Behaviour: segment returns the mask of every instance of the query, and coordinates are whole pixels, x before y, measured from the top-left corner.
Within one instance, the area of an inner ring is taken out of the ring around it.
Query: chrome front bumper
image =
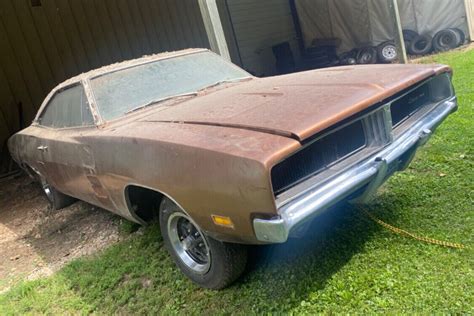
[[[405,169],[411,161],[417,149],[426,143],[431,135],[438,125],[457,109],[456,97],[453,98],[438,105],[417,121],[388,145],[378,152],[366,159],[357,163],[348,169],[326,181],[309,188],[293,199],[278,207],[279,218],[268,220],[255,218],[253,222],[256,237],[259,241],[267,243],[281,243],[286,242],[291,233],[297,228],[306,223],[337,203],[347,198],[355,192],[363,188],[363,192],[351,202],[358,203],[365,203],[384,182],[390,176],[397,171]]]

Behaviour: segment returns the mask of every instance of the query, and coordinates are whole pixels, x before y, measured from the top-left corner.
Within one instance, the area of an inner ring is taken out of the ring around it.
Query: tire
[[[410,30],[406,29],[408,30],[403,30],[403,36],[405,41],[410,42],[414,40],[415,38],[419,36],[420,35],[416,32],[412,30]]]
[[[362,48],[358,53],[356,59],[358,64],[375,64],[377,61],[377,50],[373,47],[364,47],[366,48]]]
[[[345,58],[347,59],[342,59],[340,62],[341,65],[356,65],[357,63],[356,59],[354,58]]]
[[[405,47],[405,48],[407,52],[408,53],[411,42],[408,41],[404,41]]]
[[[161,232],[163,237],[164,244],[176,264],[187,277],[200,286],[205,288],[217,290],[225,288],[235,281],[244,271],[247,261],[247,248],[243,245],[225,243],[214,239],[204,234],[190,217],[178,206],[168,198],[164,197],[160,205],[159,218]]]
[[[357,50],[353,49],[353,50],[341,54],[338,58],[341,65],[353,65],[357,64],[357,59],[356,61],[357,54]]]
[[[377,49],[378,60],[383,63],[391,63],[397,60],[398,58],[398,50],[394,43],[390,41],[383,43],[378,46]]]
[[[76,199],[62,193],[57,190],[47,182],[44,178],[40,176],[40,184],[43,191],[43,192],[48,200],[52,209],[55,210],[59,210],[71,205],[72,204],[76,201]]]
[[[466,39],[466,34],[461,29],[457,28],[452,28],[452,30],[453,30],[459,34],[461,42],[460,40],[460,42],[459,46],[463,45],[465,43]]]
[[[410,44],[409,51],[410,54],[415,55],[425,55],[431,52],[432,50],[432,39],[430,36],[426,35],[420,35],[414,39]]]
[[[455,48],[461,45],[461,35],[456,31],[452,29],[447,29],[440,31],[434,36],[433,41],[433,45],[434,49],[438,52],[442,52],[450,50]]]

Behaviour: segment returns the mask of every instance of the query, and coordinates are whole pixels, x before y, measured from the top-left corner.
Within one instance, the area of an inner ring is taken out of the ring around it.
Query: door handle
[[[44,151],[43,152],[48,150],[48,146],[40,146],[36,148],[40,151]]]

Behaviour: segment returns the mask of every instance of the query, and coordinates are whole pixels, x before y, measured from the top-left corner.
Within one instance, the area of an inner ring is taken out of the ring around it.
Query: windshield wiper
[[[197,96],[198,94],[198,92],[192,92],[188,93],[181,94],[177,95],[174,95],[155,100],[153,100],[143,105],[141,105],[125,112],[125,114],[128,114],[137,111],[155,104],[161,103],[166,101],[183,97],[193,96]]]
[[[137,111],[155,104],[161,103],[166,101],[183,97],[194,96],[198,96],[200,92],[204,91],[211,88],[227,83],[233,83],[243,81],[245,81],[254,78],[252,77],[245,77],[243,78],[235,79],[218,81],[208,86],[202,88],[194,92],[187,93],[176,95],[170,96],[155,100],[153,100],[143,105],[141,105],[128,111],[124,113],[127,114]]]
[[[253,78],[251,77],[245,77],[243,78],[236,79],[224,80],[218,81],[208,86],[202,88],[197,91],[199,92],[204,91],[211,88],[216,87],[223,84],[230,83],[234,83],[249,80]]]

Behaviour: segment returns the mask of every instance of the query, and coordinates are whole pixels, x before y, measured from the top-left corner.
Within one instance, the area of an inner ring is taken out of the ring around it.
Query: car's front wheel
[[[206,288],[213,289],[222,289],[234,282],[244,271],[247,259],[247,248],[243,245],[225,243],[214,239],[204,234],[197,225],[181,208],[168,198],[164,198],[160,205],[160,215],[159,213],[160,226],[165,246],[171,255],[176,264],[186,276],[199,285]]]

